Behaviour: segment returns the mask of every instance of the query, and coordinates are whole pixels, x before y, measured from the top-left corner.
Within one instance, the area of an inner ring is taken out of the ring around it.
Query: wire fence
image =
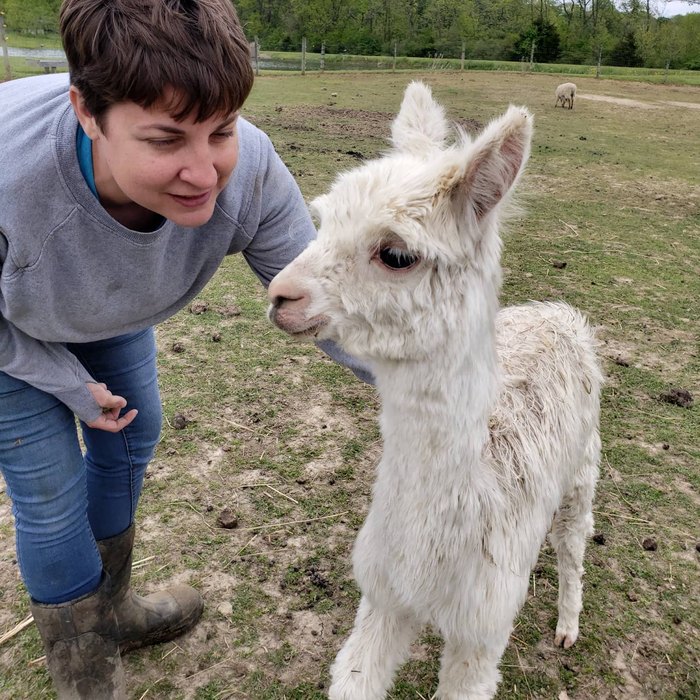
[[[438,52],[424,58],[398,55],[398,45],[394,43],[394,54],[387,56],[350,55],[346,53],[328,54],[322,45],[320,53],[307,51],[305,39],[299,52],[264,51],[257,40],[250,42],[251,63],[257,76],[267,72],[314,73],[350,71],[469,71],[467,70],[547,73],[574,76],[585,76],[624,79],[658,83],[669,83],[687,85],[700,85],[700,71],[672,70],[668,68],[635,68],[607,66],[600,62],[600,55],[592,58],[590,64],[540,64],[533,60],[532,56],[524,57],[519,61],[503,61],[465,58],[465,44],[459,57],[450,57]],[[3,48],[5,80],[43,72],[66,71],[68,66],[63,51],[59,49],[29,49],[9,47],[4,43]]]

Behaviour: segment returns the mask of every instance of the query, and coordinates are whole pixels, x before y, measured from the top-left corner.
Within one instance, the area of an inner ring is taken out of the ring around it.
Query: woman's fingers
[[[104,383],[88,383],[88,388],[96,402],[102,409],[102,414],[94,421],[88,424],[89,427],[110,432],[118,432],[131,423],[139,412],[135,408],[129,411],[122,416],[119,415],[121,410],[127,405],[126,399],[120,396],[112,394]]]
[[[116,413],[113,415],[111,413],[104,413],[94,421],[88,424],[89,427],[110,432],[118,432],[130,424],[134,419],[138,413],[138,409],[132,409],[122,416],[118,417],[118,409],[115,409]]]

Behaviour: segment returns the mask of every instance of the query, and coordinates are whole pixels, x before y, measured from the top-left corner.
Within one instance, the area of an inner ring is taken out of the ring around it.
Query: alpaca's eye
[[[415,255],[404,249],[394,247],[386,246],[380,248],[378,252],[379,258],[384,265],[391,269],[404,269],[409,268],[415,264],[419,258]]]

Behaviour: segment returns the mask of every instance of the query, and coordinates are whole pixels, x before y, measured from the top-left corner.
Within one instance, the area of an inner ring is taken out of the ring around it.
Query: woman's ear
[[[79,90],[72,84],[69,89],[69,98],[79,122],[85,133],[91,140],[95,140],[101,133],[101,131],[94,116],[88,110],[82,95]]]

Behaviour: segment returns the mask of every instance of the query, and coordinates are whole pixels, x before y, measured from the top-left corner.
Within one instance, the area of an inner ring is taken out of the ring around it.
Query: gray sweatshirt
[[[155,232],[143,233],[128,229],[110,217],[90,190],[80,170],[76,150],[77,120],[68,99],[68,76],[59,74],[21,79],[0,84],[0,370],[57,397],[87,423],[97,418],[101,411],[85,384],[94,380],[63,343],[89,342],[139,330],[168,318],[199,294],[227,254],[241,252],[263,285],[304,249],[316,233],[297,185],[264,133],[243,119],[238,119],[239,159],[231,179],[219,197],[211,221],[198,228],[183,227],[166,220]],[[370,378],[367,369],[330,345],[323,348],[366,380]]]

